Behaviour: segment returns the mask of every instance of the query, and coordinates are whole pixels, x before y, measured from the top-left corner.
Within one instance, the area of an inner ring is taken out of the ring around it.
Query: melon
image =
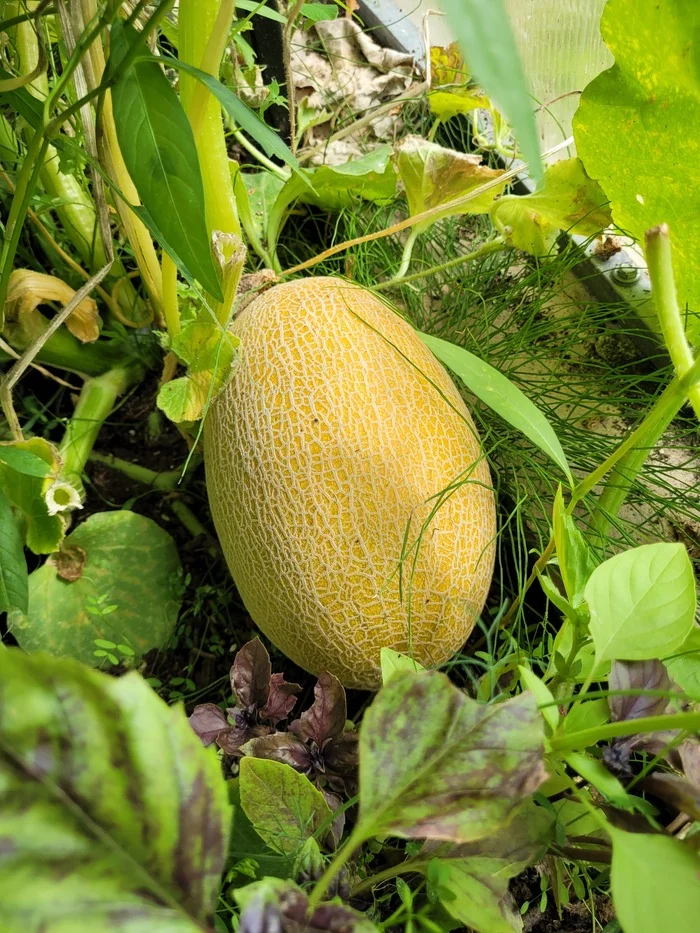
[[[238,365],[231,382],[212,404],[203,428],[208,493],[215,527],[235,584],[252,619],[273,644],[300,666],[314,674],[329,670],[348,688],[377,689],[381,684],[380,649],[390,647],[432,667],[443,664],[462,647],[483,607],[492,576],[495,550],[495,503],[489,469],[470,415],[452,380],[407,322],[369,291],[340,279],[316,277],[279,284],[255,298],[238,317],[233,328],[240,341]]]

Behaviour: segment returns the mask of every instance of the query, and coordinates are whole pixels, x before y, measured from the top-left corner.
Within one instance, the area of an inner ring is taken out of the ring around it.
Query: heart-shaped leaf
[[[211,919],[226,852],[230,815],[225,786],[216,757],[202,748],[180,708],[169,708],[135,672],[116,680],[72,661],[10,649],[0,652],[0,827],[2,928],[10,933],[40,929],[81,933],[146,930],[155,933],[202,933]]]

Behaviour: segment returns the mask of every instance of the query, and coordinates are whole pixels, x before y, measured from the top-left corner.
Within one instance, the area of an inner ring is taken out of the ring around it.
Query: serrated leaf
[[[444,674],[435,672],[417,673],[396,674],[380,692],[365,715],[360,732],[360,824],[372,835],[385,833],[408,838],[428,838],[467,842],[488,836],[511,818],[516,807],[542,783],[546,776],[543,762],[544,724],[531,694],[524,694],[499,704],[479,704],[455,688]]]
[[[184,264],[183,272],[199,281],[209,294],[220,301],[223,297],[205,221],[205,200],[198,155],[191,126],[179,99],[162,71],[162,60],[140,58],[129,67],[112,88],[113,115],[121,152],[145,209],[164,238],[164,247],[172,246],[173,258]],[[118,19],[112,26],[110,35],[111,53],[107,68],[115,72],[130,46],[141,41],[135,29]]]
[[[54,446],[42,438],[36,437],[14,443],[11,450],[28,454],[46,465],[47,473],[41,476],[18,472],[9,462],[0,462],[0,487],[20,517],[26,546],[36,554],[48,554],[57,551],[65,534],[66,522],[62,514],[50,514],[47,495],[60,471],[61,463],[58,452]]]
[[[155,933],[195,933],[205,928],[212,915],[225,856],[229,817],[225,786],[216,757],[202,748],[180,708],[168,708],[135,672],[115,680],[72,661],[10,649],[0,653],[0,848],[3,854],[0,893],[3,932],[20,933],[41,929],[57,933],[105,930],[133,933],[146,929]]]
[[[382,683],[387,684],[394,674],[408,671],[417,672],[426,670],[420,663],[409,657],[398,652],[393,649],[384,647],[380,652],[380,658],[382,677]]]
[[[630,549],[612,557],[595,569],[585,588],[585,598],[591,612],[590,627],[598,660],[646,660],[665,656],[678,649],[689,634],[693,625],[696,602],[695,581],[692,566],[683,544],[661,542]]]
[[[503,374],[486,362],[463,348],[436,337],[421,333],[420,337],[439,360],[464,382],[468,390],[504,419],[508,423],[520,431],[555,463],[559,466],[573,485],[573,480],[568,463],[560,442],[549,422],[529,398]]]
[[[247,757],[240,761],[240,796],[242,808],[257,834],[275,851],[293,858],[298,854],[306,842],[325,821],[330,826],[332,813],[322,793],[316,789],[307,777],[286,764],[277,761]]]
[[[674,933],[695,933],[700,913],[700,856],[683,842],[664,834],[630,833],[609,825],[613,846],[611,873],[612,896],[616,912],[625,933],[657,933],[670,927]]]
[[[679,686],[681,690],[698,702],[700,702],[700,629],[697,625],[692,628],[690,633],[677,650],[668,656],[664,656],[664,664],[674,682]]]
[[[0,613],[15,609],[26,612],[28,599],[28,573],[23,548],[22,536],[9,501],[0,488]]]
[[[306,177],[294,176],[287,181],[280,191],[270,211],[267,233],[269,246],[274,248],[291,206],[297,201],[318,206],[330,211],[337,211],[350,206],[360,199],[382,203],[390,201],[396,194],[396,173],[391,161],[391,147],[384,145],[376,148],[361,157],[340,165],[322,165],[308,173]]]
[[[503,170],[490,168],[481,164],[481,157],[474,154],[467,154],[448,149],[417,136],[406,136],[395,149],[394,161],[407,198],[409,215],[413,216],[440,206],[472,192],[503,174]],[[438,209],[433,219],[415,225],[414,231],[423,232],[440,218],[462,214],[476,214],[489,212],[496,196],[502,192],[505,184],[493,187],[456,207],[446,207],[443,212]]]
[[[602,37],[615,58],[615,64],[592,80],[584,90],[573,123],[576,147],[589,175],[599,181],[610,200],[615,223],[643,243],[645,231],[663,222],[670,226],[674,274],[681,309],[690,308],[686,327],[692,340],[697,340],[700,330],[700,178],[687,169],[698,161],[698,141],[694,128],[700,124],[700,85],[697,79],[697,34],[700,27],[700,6],[693,0],[608,0],[601,20]]]
[[[488,4],[479,0],[443,0],[441,6],[460,45],[470,69],[486,92],[495,102],[512,127],[531,175],[536,181],[541,177],[542,171],[538,134],[533,109],[517,47],[502,0],[489,0]]]
[[[504,195],[492,206],[491,217],[496,227],[509,244],[534,256],[547,255],[555,244],[560,230],[585,236],[595,236],[610,225],[611,217],[607,196],[597,182],[587,176],[580,158],[559,161],[549,166],[536,190],[528,195]]]
[[[83,574],[70,584],[60,577],[56,566],[48,562],[29,576],[29,601],[26,615],[15,615],[11,620],[11,629],[21,647],[30,652],[49,650],[57,656],[70,656],[92,665],[97,664],[94,654],[94,639],[105,639],[117,644],[126,644],[138,658],[152,648],[166,644],[176,624],[181,601],[180,562],[172,538],[152,520],[128,510],[93,514],[66,538],[68,545],[81,547],[86,555]],[[101,607],[105,597],[115,609],[106,613]]]

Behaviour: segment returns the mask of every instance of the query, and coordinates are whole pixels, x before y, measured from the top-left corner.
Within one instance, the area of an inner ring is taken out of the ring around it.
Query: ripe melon
[[[205,423],[204,443],[208,493],[216,529],[234,581],[250,615],[267,637],[294,662],[311,672],[331,671],[348,687],[374,689],[380,685],[380,649],[385,646],[412,655],[427,667],[444,663],[464,644],[483,606],[492,575],[495,549],[495,505],[489,470],[472,420],[450,377],[404,320],[368,291],[339,279],[318,277],[279,284],[253,300],[234,323],[240,342],[238,367],[227,389],[213,402]]]

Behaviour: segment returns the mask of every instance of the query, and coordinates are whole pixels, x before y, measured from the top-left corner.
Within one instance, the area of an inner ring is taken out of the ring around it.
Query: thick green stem
[[[343,867],[357,850],[370,836],[362,823],[358,823],[345,843],[336,854],[321,877],[315,885],[309,897],[308,905],[310,912],[320,904],[331,883],[337,876]]]
[[[114,456],[102,454],[92,451],[89,456],[89,460],[95,462],[103,464],[122,473],[128,478],[132,480],[165,492],[170,492],[176,489],[182,477],[182,470],[174,470],[163,472],[157,472],[148,468]]]
[[[615,722],[561,736],[552,737],[549,744],[552,752],[559,754],[563,752],[586,748],[606,740],[623,736],[643,734],[671,729],[676,730],[682,729],[692,732],[700,730],[700,713],[692,712],[646,717],[633,720]]]
[[[62,477],[80,489],[82,484],[81,477],[99,432],[104,422],[113,411],[118,397],[140,376],[140,372],[123,368],[115,368],[100,376],[86,380],[81,392],[72,417],[66,428],[59,450],[63,463]]]
[[[672,252],[668,226],[663,224],[648,231],[645,238],[647,263],[652,287],[652,296],[666,346],[678,377],[682,378],[692,366],[694,361],[692,352],[686,337],[684,324],[678,304],[672,262]],[[693,386],[688,393],[689,400],[698,418],[700,419],[700,386]]]

